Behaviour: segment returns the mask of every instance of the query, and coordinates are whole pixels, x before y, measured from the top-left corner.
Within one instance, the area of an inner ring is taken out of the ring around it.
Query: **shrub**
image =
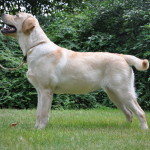
[[[27,68],[25,64],[22,69],[14,71],[6,71],[2,69],[1,68],[0,77],[0,107],[3,108],[30,108],[35,107],[36,103],[36,98],[35,94],[36,94],[34,89],[28,82],[26,78],[26,74]],[[20,49],[17,43],[14,39],[6,37],[5,37],[0,34],[0,64],[1,64],[7,67],[13,67],[18,66],[21,62],[23,57]]]
[[[149,34],[150,24],[150,17],[149,10],[145,9],[145,5],[139,4],[138,1],[116,0],[101,1],[89,0],[84,3],[84,7],[76,9],[75,13],[71,13],[59,11],[56,13],[54,13],[50,16],[38,16],[41,25],[44,30],[50,39],[57,44],[64,47],[78,51],[107,51],[117,53],[131,54],[139,57],[144,58],[150,59],[150,52],[149,50],[150,46],[149,42],[150,38]],[[25,64],[22,69],[15,71],[8,72],[8,71],[1,70],[0,75],[0,108],[32,108],[36,106],[37,100],[36,92],[32,85],[28,82],[25,76],[27,70],[27,66]],[[106,95],[101,90],[85,95],[70,95],[64,94],[58,95],[54,95],[53,108],[60,108],[69,109],[73,108],[75,109],[96,107],[100,104],[111,107],[115,107],[108,99]],[[10,38],[3,37],[0,33],[0,63],[8,67],[12,67],[16,66],[21,63],[22,57],[22,53],[16,41]],[[137,93],[139,97],[139,102],[144,109],[149,110],[150,108],[150,92],[150,70],[143,72],[138,72],[135,70]]]

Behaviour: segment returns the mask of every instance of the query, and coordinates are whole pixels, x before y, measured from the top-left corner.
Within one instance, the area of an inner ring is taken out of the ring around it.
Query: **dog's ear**
[[[35,27],[35,23],[36,23],[34,18],[32,17],[27,18],[23,23],[22,26],[22,30],[24,33],[28,33]]]

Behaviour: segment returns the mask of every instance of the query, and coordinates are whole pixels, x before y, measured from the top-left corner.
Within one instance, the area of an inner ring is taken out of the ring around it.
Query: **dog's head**
[[[30,14],[21,12],[15,15],[3,14],[1,18],[5,25],[4,26],[1,30],[2,34],[10,36],[14,36],[14,38],[17,34],[18,33],[22,33],[26,34],[30,33],[38,22],[37,19]]]

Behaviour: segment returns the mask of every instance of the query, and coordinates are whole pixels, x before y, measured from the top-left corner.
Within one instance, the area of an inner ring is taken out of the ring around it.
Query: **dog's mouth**
[[[4,25],[1,30],[2,34],[7,34],[16,33],[17,30],[15,26],[7,24],[4,24]]]

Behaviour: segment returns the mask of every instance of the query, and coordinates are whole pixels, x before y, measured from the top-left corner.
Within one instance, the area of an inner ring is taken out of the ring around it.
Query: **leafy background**
[[[104,51],[134,55],[138,57],[150,60],[150,9],[148,1],[128,0],[108,0],[104,1],[94,0],[83,1],[81,6],[78,2],[77,5],[64,5],[61,9],[57,8],[54,13],[51,9],[51,13],[47,15],[41,15],[37,13],[36,16],[47,35],[52,41],[61,46],[77,51]],[[10,71],[0,70],[0,107],[3,108],[19,108],[17,109],[33,108],[37,106],[37,95],[35,90],[31,84],[28,81],[26,77],[27,66],[25,64],[23,68],[16,71]],[[77,109],[84,108],[84,109],[96,107],[103,105],[110,107],[115,107],[107,97],[105,93],[101,90],[84,95],[70,95],[64,94],[58,95],[54,95],[53,106],[54,109]],[[9,67],[14,67],[20,64],[23,56],[20,48],[16,40],[4,36],[0,33],[0,64]],[[133,67],[136,79],[135,81],[135,85],[137,89],[138,100],[141,106],[146,110],[150,110],[150,70],[143,72],[136,71]]]

